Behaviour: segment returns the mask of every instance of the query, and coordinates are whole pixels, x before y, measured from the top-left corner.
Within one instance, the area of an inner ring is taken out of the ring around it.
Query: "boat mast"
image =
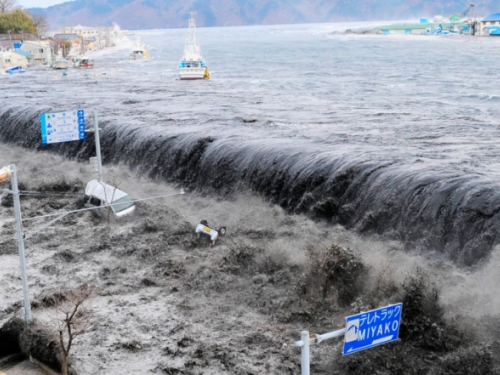
[[[191,11],[191,18],[189,19],[188,32],[188,36],[186,41],[185,46],[184,52],[186,60],[195,60],[201,58],[201,50],[198,41],[197,37],[195,21],[194,17],[194,13],[195,12]]]

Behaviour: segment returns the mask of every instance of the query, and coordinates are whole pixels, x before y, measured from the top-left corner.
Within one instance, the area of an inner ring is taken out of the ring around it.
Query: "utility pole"
[[[102,162],[100,144],[100,137],[99,132],[98,121],[97,112],[95,111],[93,112],[94,118],[94,123],[95,139],[95,143],[96,153],[97,163],[98,181],[102,181]]]
[[[27,326],[32,319],[31,308],[29,298],[29,291],[28,286],[24,248],[24,236],[22,230],[22,223],[20,201],[20,193],[18,187],[17,172],[15,164],[0,169],[0,183],[10,177],[11,177],[12,190],[8,191],[13,195],[16,226],[16,231],[20,262],[20,267],[23,292],[23,304],[25,325],[26,324]]]

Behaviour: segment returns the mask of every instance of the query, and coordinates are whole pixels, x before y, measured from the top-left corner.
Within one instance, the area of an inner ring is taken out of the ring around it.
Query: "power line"
[[[65,193],[49,192],[29,191],[20,191],[20,195],[25,196],[50,196],[69,197],[77,197],[81,195],[82,194],[70,193]]]
[[[42,218],[55,216],[59,216],[63,214],[67,215],[68,214],[86,211],[98,209],[112,206],[122,204],[120,203],[108,203],[110,204],[106,204],[103,206],[99,206],[69,211],[64,211],[56,213],[38,216],[28,218],[21,220],[24,221],[28,221]],[[182,192],[171,194],[169,194],[152,197],[137,199],[136,200],[132,200],[132,202],[136,202],[155,199],[172,196],[185,194],[184,191],[180,191]]]

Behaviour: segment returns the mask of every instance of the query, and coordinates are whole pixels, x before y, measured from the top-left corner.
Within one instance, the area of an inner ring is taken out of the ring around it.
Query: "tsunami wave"
[[[386,156],[375,158],[373,152],[360,153],[358,149],[333,144],[328,147],[305,147],[303,142],[286,138],[267,143],[257,136],[242,138],[232,133],[216,132],[212,134],[171,127],[135,127],[108,120],[101,123],[101,143],[104,163],[123,164],[152,179],[178,184],[197,193],[227,197],[239,189],[250,189],[293,214],[299,214],[341,225],[358,233],[373,234],[400,241],[410,246],[432,251],[460,265],[471,266],[487,258],[499,241],[499,224],[500,198],[498,183],[467,169],[446,169],[418,158],[410,160]],[[39,114],[50,109],[12,106],[0,110],[0,141],[40,151],[56,152],[70,158],[83,161],[95,155],[93,133],[87,134],[87,140],[49,145],[42,145],[40,141]]]

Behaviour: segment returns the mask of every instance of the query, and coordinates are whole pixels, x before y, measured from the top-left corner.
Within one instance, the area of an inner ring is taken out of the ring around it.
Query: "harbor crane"
[[[471,12],[474,6],[474,4],[470,4],[469,7],[459,14],[457,13],[454,14],[450,17],[450,21],[453,25],[451,29],[454,33],[459,31],[459,26],[458,24],[462,22],[462,19],[469,15],[469,17],[467,21],[466,22],[467,26],[463,27],[460,31],[460,33],[464,33],[464,31],[467,31],[470,35],[471,31],[471,27],[472,23],[471,18],[472,13]],[[474,33],[472,30],[472,35],[474,35]]]
[[[461,20],[467,16],[470,13],[474,6],[474,4],[471,4],[470,6],[461,13],[460,14],[456,13],[454,14],[450,17],[450,21],[453,23],[457,23],[462,21]]]
[[[460,19],[464,18],[473,8],[474,6],[474,4],[469,4],[471,5],[460,14]]]
[[[462,12],[459,17],[459,22],[468,15],[469,16],[467,20],[467,25],[463,30],[462,28],[462,33],[466,32],[470,35],[475,35],[475,30],[476,26],[474,21],[471,19],[473,18],[472,11],[474,7],[474,4],[470,4],[469,7]]]

